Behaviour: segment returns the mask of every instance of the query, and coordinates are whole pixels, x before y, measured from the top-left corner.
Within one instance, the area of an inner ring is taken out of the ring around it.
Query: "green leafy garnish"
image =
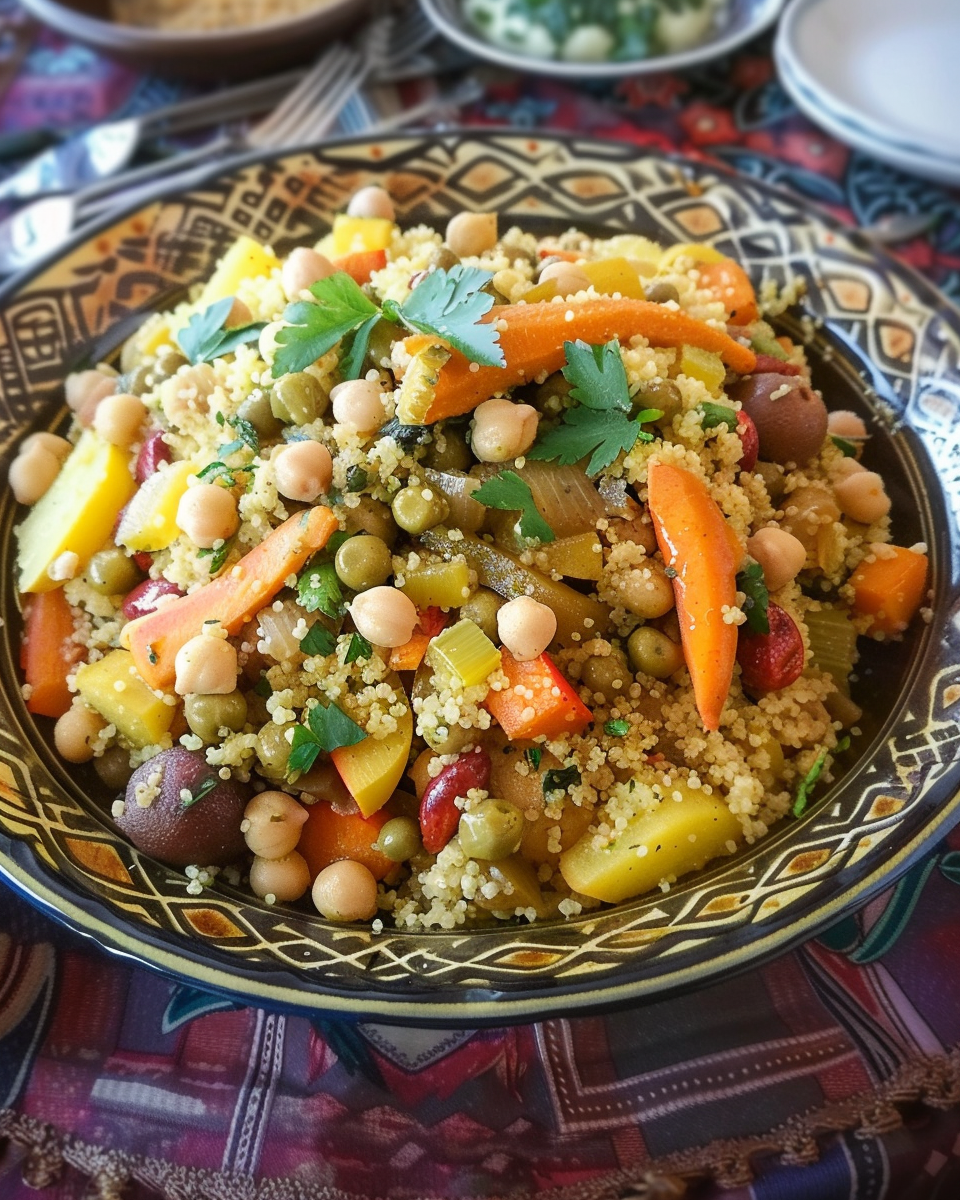
[[[611,737],[623,737],[627,735],[630,729],[629,721],[621,719],[613,719],[604,723],[604,732]]]
[[[829,751],[825,747],[818,755],[816,760],[799,784],[791,810],[792,817],[799,818],[807,808],[809,797],[822,772]],[[836,745],[834,753],[838,755],[850,747],[850,736],[844,736]]]
[[[403,450],[409,450],[418,445],[428,444],[432,440],[433,434],[430,426],[414,424],[403,424],[395,416],[380,428],[379,437],[390,436]]]
[[[369,659],[373,652],[371,643],[361,635],[355,632],[352,636],[344,660],[346,666],[360,659]]]
[[[368,349],[371,334],[380,319],[379,313],[370,317],[359,326],[352,335],[348,335],[344,343],[344,350],[339,364],[341,375],[344,380],[360,378]]]
[[[541,514],[535,503],[530,487],[514,471],[504,470],[488,479],[472,493],[472,498],[485,506],[500,510],[520,512],[519,525],[521,536],[543,542],[555,541],[555,534]]]
[[[210,463],[197,473],[197,479],[209,483],[213,483],[222,480],[227,487],[231,488],[237,484],[239,475],[247,473],[252,481],[253,473],[257,468],[257,464],[251,463],[234,467],[229,466],[225,463],[219,460]],[[220,449],[227,449],[227,446]]]
[[[273,688],[266,676],[262,674],[252,689],[254,693],[267,700],[273,693]]]
[[[346,473],[345,490],[348,494],[362,491],[367,485],[369,480],[367,471],[363,468],[355,465],[350,467]]]
[[[278,378],[285,374],[301,371],[324,355],[346,336],[378,314],[379,309],[346,272],[336,272],[313,284],[309,290],[318,302],[298,301],[287,306],[284,313],[285,326],[276,333],[277,348],[272,369],[273,378]]]
[[[216,788],[221,781],[217,776],[207,776],[195,790],[190,793],[189,798],[181,798],[181,806],[188,809],[201,800]]]
[[[307,771],[313,766],[321,750],[330,752],[341,747],[353,745],[367,738],[366,732],[333,702],[326,706],[319,703],[312,707],[307,714],[307,725],[298,724],[294,730],[291,753],[288,760],[287,769],[288,776]]]
[[[525,757],[534,770],[538,770],[542,759],[542,751],[539,746],[529,747],[525,752]]]
[[[577,784],[581,781],[581,775],[579,770],[574,764],[560,769],[549,770],[544,774],[542,788],[544,795],[557,791],[565,792],[571,786]]]
[[[266,323],[252,323],[227,330],[223,326],[234,304],[234,297],[230,296],[217,301],[202,312],[193,314],[186,327],[177,333],[177,342],[192,365],[222,357],[236,350],[239,346],[258,339]]]
[[[438,270],[428,273],[400,306],[384,304],[384,314],[417,332],[435,334],[472,361],[489,366],[503,366],[505,361],[503,352],[498,343],[498,333],[494,323],[481,323],[481,318],[489,312],[494,302],[493,295],[482,290],[492,278],[491,273],[480,268],[457,265],[448,270]]]
[[[228,556],[233,543],[233,539],[227,539],[219,546],[215,548],[200,548],[197,552],[198,557],[209,557],[208,569],[211,575],[217,574],[222,568]]]
[[[751,562],[736,576],[736,587],[746,596],[742,607],[745,614],[747,627],[752,633],[769,634],[770,630],[768,615],[769,595],[761,565],[756,562]]]
[[[831,439],[833,443],[840,451],[845,458],[852,458],[856,456],[857,448],[855,444],[847,439],[837,435],[831,435]]]
[[[310,562],[301,573],[297,581],[298,602],[308,612],[320,611],[327,616],[335,619],[343,616],[346,611],[339,580],[332,561]]]
[[[259,453],[260,446],[258,433],[250,421],[237,415],[227,417],[227,424],[237,432],[237,438],[241,445],[245,445],[255,454]]]
[[[632,402],[618,340],[614,339],[603,345],[590,345],[582,341],[566,342],[564,346],[567,361],[561,372],[572,385],[570,395],[577,403],[577,407],[565,410],[561,426],[547,432],[527,454],[530,459],[556,461],[561,465],[572,465],[591,455],[585,472],[592,477],[612,464],[622,451],[628,453],[638,441],[653,441],[653,435],[641,428],[644,424],[655,420],[663,414],[658,409],[646,409],[631,417]]]
[[[723,424],[727,426],[729,432],[735,431],[737,427],[737,414],[735,410],[729,407],[711,402],[703,402],[700,406],[702,414],[701,426],[705,430],[716,428]]]
[[[307,633],[299,642],[299,647],[302,652],[311,656],[328,656],[336,646],[336,640],[333,634],[318,621],[309,629]]]

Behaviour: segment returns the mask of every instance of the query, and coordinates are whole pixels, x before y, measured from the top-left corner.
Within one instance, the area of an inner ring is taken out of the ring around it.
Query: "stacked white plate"
[[[775,44],[775,57],[782,84],[800,109],[835,138],[902,170],[946,184],[960,185],[960,104],[957,99],[960,80],[960,0],[793,0],[781,19]]]

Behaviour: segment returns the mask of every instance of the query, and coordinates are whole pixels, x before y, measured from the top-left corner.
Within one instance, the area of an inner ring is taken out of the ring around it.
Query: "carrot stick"
[[[386,251],[382,249],[358,251],[343,256],[334,260],[333,264],[336,269],[347,273],[359,285],[363,285],[369,282],[373,272],[384,269],[387,261]]]
[[[706,729],[716,731],[732,678],[738,642],[738,626],[724,621],[724,608],[736,605],[736,576],[738,561],[734,538],[723,515],[704,483],[696,476],[682,468],[653,459],[648,471],[648,506],[664,562],[676,572],[673,582],[685,660],[691,676],[697,709]]]
[[[313,553],[322,548],[339,525],[329,508],[316,506],[287,519],[228,571],[204,586],[126,625],[121,634],[122,644],[132,652],[137,670],[146,683],[155,688],[169,689],[175,679],[175,657],[180,648],[190,639],[200,633],[206,620],[218,620],[231,636],[283,587],[285,579],[300,570]]]
[[[616,337],[625,342],[635,335],[644,335],[653,345],[676,347],[691,344],[720,355],[737,372],[750,373],[755,365],[755,354],[722,331],[680,312],[646,300],[605,298],[580,302],[549,302],[496,306],[483,318],[484,322],[496,321],[500,329],[499,341],[506,360],[506,367],[478,366],[456,350],[441,368],[431,404],[424,419],[426,424],[471,411],[481,402],[512,387],[561,369],[565,361],[564,342],[580,339],[590,344],[603,344]],[[574,313],[572,321],[565,318],[568,312]]]
[[[870,633],[903,633],[924,598],[929,562],[925,554],[899,546],[883,545],[876,548],[874,560],[862,562],[852,574],[849,581],[854,590],[853,608],[856,613],[873,616]]]
[[[723,304],[732,324],[742,326],[757,320],[759,313],[755,294],[751,280],[740,264],[728,257],[715,262],[703,262],[696,264],[700,277],[700,286],[712,291]]]
[[[74,615],[61,587],[51,591],[38,593],[32,596],[25,610],[25,625],[20,654],[20,665],[30,690],[26,703],[29,712],[58,719],[71,707],[72,695],[67,685],[67,674],[84,658],[84,647],[72,639],[75,632]]]

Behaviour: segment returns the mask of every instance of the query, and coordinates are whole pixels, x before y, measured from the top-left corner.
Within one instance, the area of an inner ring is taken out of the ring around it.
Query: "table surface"
[[[0,1149],[0,1194],[7,1200],[82,1200],[94,1180],[104,1200],[305,1200],[309,1197],[476,1198],[540,1196],[561,1200],[622,1196],[666,1200],[685,1193],[719,1200],[941,1198],[960,1196],[960,990],[954,952],[960,907],[959,835],[939,846],[895,886],[816,940],[758,970],[686,996],[612,1014],[490,1030],[433,1031],[326,1022],[239,1006],[108,956],[0,887]],[[776,78],[766,37],[733,55],[684,75],[656,75],[585,90],[484,71],[484,97],[460,115],[465,123],[567,130],[690,154],[774,182],[860,226],[902,211],[930,214],[931,230],[894,249],[954,301],[960,301],[960,193],[897,172],[832,140],[797,113]],[[41,31],[0,100],[0,135],[49,125],[72,126],[145,110],[196,88],[134,73]],[[441,85],[430,79],[370,94],[344,121],[352,131],[368,113],[410,105]]]

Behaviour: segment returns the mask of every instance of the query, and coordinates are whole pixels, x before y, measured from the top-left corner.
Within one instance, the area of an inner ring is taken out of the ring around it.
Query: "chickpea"
[[[632,542],[642,546],[647,554],[653,554],[657,548],[656,536],[652,522],[641,506],[628,495],[626,506],[626,516],[609,519],[605,537],[611,545],[626,542]]]
[[[371,919],[377,912],[377,882],[371,871],[364,865],[348,859],[331,863],[319,873],[313,883],[312,898],[317,910],[330,921],[345,922]]]
[[[571,296],[588,289],[591,285],[591,281],[580,264],[568,262],[563,259],[546,264],[539,274],[539,283],[553,282],[558,295],[565,297]]]
[[[350,604],[350,613],[358,632],[369,641],[375,645],[391,648],[405,644],[411,637],[418,620],[417,608],[410,599],[396,588],[385,586],[377,586],[358,594]]]
[[[661,631],[651,626],[641,626],[630,635],[627,646],[631,664],[635,671],[643,673],[657,679],[666,679],[684,666],[683,648]]]
[[[494,640],[498,637],[497,616],[505,601],[496,593],[486,587],[479,587],[472,595],[460,608],[460,617],[472,620],[489,639]]]
[[[68,375],[65,384],[65,396],[67,404],[76,415],[81,425],[88,427],[92,424],[96,409],[100,401],[107,396],[114,394],[116,390],[116,378],[112,378],[97,370],[86,370]]]
[[[26,505],[32,505],[38,502],[51,486],[59,473],[61,465],[60,460],[49,450],[42,445],[36,444],[18,455],[10,465],[8,476],[9,485],[18,503]]]
[[[233,302],[224,323],[224,327],[228,329],[239,328],[253,323],[253,315],[248,305],[238,297],[233,297]]]
[[[33,446],[40,446],[52,453],[61,463],[69,456],[73,448],[68,439],[48,432],[38,432],[26,437],[18,453],[22,454],[28,452]]]
[[[344,520],[345,531],[351,534],[363,532],[379,537],[389,548],[395,544],[398,534],[398,529],[390,507],[385,503],[367,495],[361,495],[358,505],[345,509]]]
[[[663,568],[656,562],[650,561],[643,566],[627,571],[618,580],[619,602],[635,615],[644,620],[650,620],[663,616],[674,608],[675,600],[673,587]]]
[[[308,289],[315,283],[334,273],[336,269],[327,257],[308,247],[297,247],[288,256],[281,269],[281,285],[287,299],[291,301],[298,299],[302,291]]]
[[[79,764],[90,761],[94,755],[92,744],[107,724],[98,713],[83,703],[75,703],[72,707],[57,720],[54,729],[54,743],[57,751],[67,762]]]
[[[555,637],[557,629],[557,618],[552,609],[528,596],[520,596],[505,603],[497,613],[498,634],[501,642],[517,661],[528,661],[539,657]]]
[[[222,740],[221,730],[226,729],[233,732],[240,732],[246,723],[248,714],[247,700],[238,689],[228,693],[211,695],[199,693],[187,695],[184,704],[184,716],[192,732],[208,745],[216,744]]]
[[[274,900],[280,902],[295,901],[304,895],[311,885],[311,875],[309,867],[303,856],[294,851],[283,857],[272,860],[256,856],[251,865],[249,879],[251,890],[259,897],[273,896]]]
[[[175,690],[179,696],[199,693],[205,695],[227,695],[235,690],[239,671],[237,651],[227,640],[214,636],[200,634],[188,640],[177,653],[175,659]]]
[[[393,573],[392,556],[384,540],[371,535],[359,535],[347,539],[336,552],[335,569],[340,580],[350,589],[359,592],[384,584]]]
[[[834,485],[842,479],[844,479],[854,474],[866,471],[866,469],[856,458],[850,457],[843,457],[830,471],[830,477],[831,481]]]
[[[392,199],[387,191],[379,186],[372,185],[362,188],[352,196],[347,206],[346,212],[349,216],[369,218],[378,218],[390,221],[395,221],[395,208]]]
[[[394,862],[404,862],[411,858],[422,850],[421,832],[419,822],[411,817],[400,816],[387,821],[381,829],[374,847]]]
[[[826,485],[812,484],[797,489],[781,501],[785,514],[783,525],[786,530],[798,538],[808,551],[815,549],[820,530],[838,520],[841,512],[833,492]]]
[[[793,580],[803,567],[806,560],[806,548],[800,540],[787,531],[775,526],[769,526],[761,529],[747,541],[747,551],[762,567],[766,586],[770,592],[775,592]]]
[[[369,434],[377,430],[384,423],[386,416],[383,403],[383,396],[379,385],[375,380],[359,379],[342,382],[331,390],[334,419],[347,429],[360,434]]]
[[[836,483],[834,491],[838,502],[845,515],[855,521],[869,525],[880,519],[890,511],[891,501],[886,493],[883,478],[878,474],[869,470],[852,474]]]
[[[307,440],[287,444],[276,455],[273,460],[275,482],[280,495],[295,501],[310,502],[329,491],[332,479],[332,458],[326,447],[319,442]]]
[[[514,403],[508,400],[495,398],[483,402],[476,408],[471,426],[471,443],[474,455],[480,460],[486,462],[505,462],[522,455],[532,444],[536,437],[540,414],[531,405]]]
[[[308,817],[308,810],[288,793],[276,790],[271,790],[257,794],[246,806],[241,827],[248,849],[254,854],[264,859],[276,859],[283,858],[295,850],[300,839],[302,828]]]
[[[421,534],[444,520],[449,514],[449,506],[444,498],[434,488],[411,485],[400,489],[393,498],[391,509],[398,526],[407,532],[416,535]]]
[[[199,483],[189,488],[180,499],[176,516],[176,525],[199,547],[208,549],[232,536],[238,527],[239,523],[236,500],[230,492],[216,484]]]
[[[612,702],[616,696],[633,682],[633,673],[621,653],[615,651],[609,655],[602,657],[598,655],[587,659],[582,668],[581,677],[582,681],[592,692],[601,694],[607,702]]]
[[[147,410],[142,400],[137,397],[124,393],[106,396],[98,405],[93,420],[93,427],[105,440],[118,447],[128,449],[138,438],[140,429],[147,415]]]
[[[447,226],[444,239],[450,250],[461,258],[478,256],[495,247],[498,238],[497,217],[496,213],[480,213],[464,212],[456,215],[450,220]]]
[[[847,410],[835,410],[828,413],[827,426],[828,433],[844,438],[860,439],[868,437],[868,431],[864,421],[854,412]]]

